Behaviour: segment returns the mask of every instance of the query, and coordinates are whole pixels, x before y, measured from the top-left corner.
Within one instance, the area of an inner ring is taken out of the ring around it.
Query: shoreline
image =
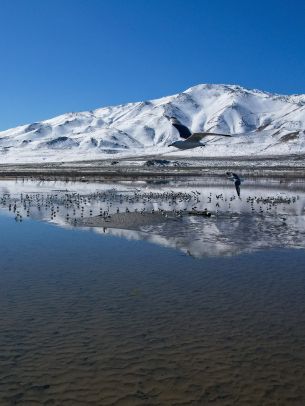
[[[244,176],[257,178],[262,177],[301,179],[305,178],[305,156],[274,157],[256,158],[249,157],[195,158],[180,158],[150,156],[131,158],[109,159],[94,161],[84,161],[39,163],[0,164],[0,179],[37,178],[41,180],[58,179],[70,179],[74,180],[93,179],[99,181],[114,179],[131,180],[138,178],[143,180],[148,179],[167,179],[181,177],[214,177],[223,176],[226,171],[232,171]],[[149,166],[147,162],[154,162]]]

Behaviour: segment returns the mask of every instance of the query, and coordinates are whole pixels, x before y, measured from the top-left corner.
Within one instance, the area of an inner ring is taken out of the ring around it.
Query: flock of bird
[[[211,211],[207,209],[212,206],[216,215],[220,212],[231,210],[238,200],[236,195],[227,195],[223,193],[206,193],[201,190],[177,191],[147,191],[139,189],[120,190],[116,189],[111,189],[90,193],[79,193],[66,190],[54,190],[49,193],[22,193],[15,195],[6,192],[0,198],[0,207],[6,208],[15,215],[15,220],[20,223],[24,217],[31,217],[39,219],[47,219],[57,222],[62,218],[66,223],[75,224],[77,220],[85,217],[100,216],[106,220],[111,219],[112,214],[135,212],[140,214],[153,213],[158,213],[165,216],[171,215],[177,217],[192,214],[210,215]],[[252,212],[261,214],[265,211],[270,212],[273,208],[277,209],[279,205],[283,206],[292,204],[298,200],[298,196],[289,197],[281,196],[248,196],[244,201]]]
[[[13,196],[9,193],[4,193],[0,200],[0,205],[7,208],[15,214],[15,221],[22,221],[24,216],[29,217],[34,208],[38,212],[49,212],[51,220],[55,219],[61,210],[66,210],[66,220],[80,218],[87,216],[98,215],[109,219],[113,213],[130,212],[129,207],[139,205],[139,208],[135,207],[133,210],[142,214],[158,212],[164,214],[168,211],[160,207],[157,209],[151,208],[151,203],[158,202],[159,207],[162,201],[170,208],[172,213],[178,216],[183,212],[174,207],[182,203],[191,205],[191,211],[199,201],[198,197],[200,193],[197,190],[190,193],[184,192],[149,192],[140,193],[137,190],[133,192],[125,191],[120,192],[115,189],[105,191],[91,193],[84,195],[78,193],[61,190],[46,194],[42,193],[21,193],[18,197]]]

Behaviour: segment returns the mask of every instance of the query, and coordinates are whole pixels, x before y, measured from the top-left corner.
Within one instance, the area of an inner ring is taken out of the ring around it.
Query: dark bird
[[[240,190],[241,180],[238,175],[232,172],[226,172],[227,178],[234,182],[236,190],[238,197],[240,197]]]
[[[180,136],[184,140],[178,140],[167,146],[173,146],[179,149],[188,149],[205,146],[205,144],[200,142],[204,137],[211,136],[222,136],[231,137],[231,134],[225,134],[206,132],[202,132],[192,133],[189,128],[184,125],[176,118],[165,115],[165,116],[172,124],[178,131]]]

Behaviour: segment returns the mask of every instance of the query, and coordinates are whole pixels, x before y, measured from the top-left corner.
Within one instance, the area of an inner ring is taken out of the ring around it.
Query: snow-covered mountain
[[[165,116],[175,116],[193,131],[223,132],[233,134],[232,138],[209,137],[206,147],[177,153],[186,156],[237,156],[301,154],[305,153],[305,95],[293,95],[289,96],[266,93],[258,90],[251,90],[233,85],[217,85],[203,84],[192,87],[181,93],[154,100],[101,108],[91,111],[64,114],[51,119],[22,126],[0,132],[0,162],[33,162],[87,160],[107,158],[111,153],[118,157],[150,154],[175,153],[174,147],[168,148],[169,144],[179,139],[179,134]]]

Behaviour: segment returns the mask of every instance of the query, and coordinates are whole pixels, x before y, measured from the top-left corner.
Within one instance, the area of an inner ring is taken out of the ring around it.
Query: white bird
[[[178,131],[181,138],[183,138],[183,141],[181,140],[176,141],[167,146],[173,146],[179,149],[190,149],[205,146],[205,144],[200,142],[204,137],[209,136],[222,136],[231,137],[231,134],[225,134],[206,132],[200,132],[192,133],[189,128],[182,124],[177,118],[164,115],[167,119],[169,119],[172,124]]]

